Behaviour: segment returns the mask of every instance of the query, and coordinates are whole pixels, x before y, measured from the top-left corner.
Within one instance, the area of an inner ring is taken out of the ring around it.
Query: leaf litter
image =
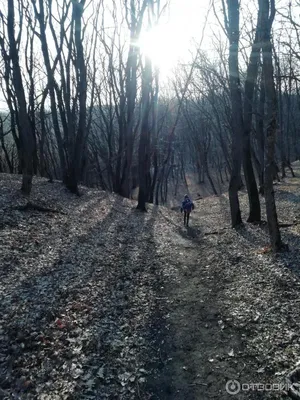
[[[150,206],[147,214],[136,212],[134,202],[94,189],[81,188],[82,197],[72,196],[58,181],[51,184],[44,179],[35,178],[30,203],[60,212],[49,212],[25,207],[29,200],[19,193],[20,177],[2,174],[0,182],[0,246],[1,268],[0,299],[0,397],[43,400],[64,399],[148,399],[155,395],[165,398],[200,398],[204,390],[208,398],[226,398],[225,385],[227,379],[238,378],[242,382],[278,382],[300,362],[299,273],[299,249],[300,187],[299,178],[289,178],[276,187],[278,215],[282,223],[296,223],[282,230],[283,240],[289,244],[290,252],[274,256],[268,251],[268,236],[266,226],[247,225],[238,232],[229,228],[228,200],[226,195],[199,200],[188,230],[183,228],[180,214],[162,207]],[[247,195],[241,192],[242,211],[247,214]],[[279,399],[282,393],[264,393],[264,398]],[[241,394],[241,398],[257,398],[258,393]],[[219,232],[222,227],[222,234],[206,235],[212,232]]]

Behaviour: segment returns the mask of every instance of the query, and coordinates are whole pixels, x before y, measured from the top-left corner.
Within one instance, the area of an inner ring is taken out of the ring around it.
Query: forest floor
[[[147,214],[135,210],[136,203],[105,192],[83,188],[81,198],[69,194],[59,182],[49,183],[43,179],[35,178],[30,203],[38,206],[25,207],[29,200],[19,193],[20,180],[18,176],[0,174],[0,399],[49,400],[78,399],[164,399],[168,400],[249,399],[283,399],[286,392],[270,384],[280,383],[287,373],[300,363],[300,224],[300,164],[294,166],[297,178],[288,178],[276,186],[279,222],[292,225],[281,229],[283,240],[289,244],[290,252],[274,256],[268,252],[268,235],[266,225],[256,226],[248,224],[238,230],[230,230],[228,198],[226,194],[197,201],[188,230],[184,227],[180,213],[161,207],[150,206]],[[226,382],[236,379],[242,387],[237,395],[226,393]],[[247,218],[247,195],[241,192],[242,217]],[[269,384],[267,391],[258,390],[250,384]]]

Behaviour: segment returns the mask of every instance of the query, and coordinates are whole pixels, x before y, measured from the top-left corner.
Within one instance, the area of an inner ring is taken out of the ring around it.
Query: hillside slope
[[[299,270],[299,228],[297,224],[283,229],[283,237],[290,247],[291,252],[273,257],[263,249],[269,243],[265,226],[246,226],[238,231],[229,228],[227,196],[213,197],[197,201],[188,231],[183,227],[180,214],[162,207],[149,206],[149,213],[141,213],[135,210],[136,203],[104,192],[83,188],[79,198],[68,193],[60,183],[51,184],[42,179],[35,179],[31,202],[39,208],[23,208],[27,201],[18,191],[20,180],[18,176],[0,175],[0,257],[1,261],[0,306],[0,398],[38,399],[43,400],[66,399],[233,399],[225,390],[226,381],[235,379],[241,383],[278,382],[300,360]],[[300,215],[300,178],[292,178],[278,186],[277,198],[280,221],[285,223],[298,222]],[[239,392],[235,399],[282,398],[282,393],[274,391],[265,393],[252,390]],[[241,202],[245,213],[247,209],[247,196],[241,193]]]

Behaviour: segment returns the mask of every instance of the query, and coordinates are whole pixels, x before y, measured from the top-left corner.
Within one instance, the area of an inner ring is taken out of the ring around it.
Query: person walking
[[[189,219],[191,211],[194,210],[194,204],[187,194],[186,194],[182,203],[181,210],[181,214],[183,211],[184,215],[184,225],[188,227],[189,225]]]

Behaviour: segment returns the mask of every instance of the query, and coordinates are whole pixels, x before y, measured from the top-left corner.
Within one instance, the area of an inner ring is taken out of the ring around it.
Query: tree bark
[[[146,204],[149,200],[150,188],[151,182],[149,181],[151,160],[150,159],[150,128],[149,124],[150,102],[150,98],[152,82],[152,68],[151,61],[149,57],[145,57],[145,66],[142,75],[142,98],[141,102],[142,112],[142,116],[140,137],[139,148],[139,190],[137,210],[146,211]]]
[[[262,43],[263,65],[263,75],[265,87],[267,116],[266,139],[266,155],[265,178],[265,190],[266,210],[270,239],[273,251],[280,251],[284,246],[282,242],[278,223],[273,184],[273,176],[275,153],[275,145],[277,125],[277,101],[274,80],[272,57],[271,30],[275,14],[275,0],[270,0],[271,6],[270,8],[269,0],[259,0],[262,13],[262,22],[263,34]]]
[[[232,123],[233,127],[232,146],[232,168],[229,186],[229,196],[231,216],[232,227],[236,227],[242,224],[238,193],[241,180],[242,150],[243,122],[243,118],[242,101],[240,83],[238,57],[239,45],[239,0],[227,0],[228,12],[228,24],[227,29],[230,43],[229,52],[229,73],[230,77],[229,81],[232,109]]]
[[[22,168],[22,191],[29,196],[32,186],[32,181],[34,169],[33,160],[35,148],[35,143],[34,134],[27,112],[27,107],[20,66],[19,61],[19,57],[16,39],[15,36],[15,10],[14,0],[8,0],[8,4],[7,27],[9,43],[9,52],[12,68],[12,79],[18,106],[18,114],[21,143],[22,159],[23,163]]]
[[[265,103],[265,93],[264,80],[262,76],[259,98],[258,113],[256,121],[257,140],[258,146],[258,150],[260,166],[259,181],[260,187],[259,192],[264,196],[264,180],[265,158],[265,140],[264,125]]]
[[[251,156],[251,144],[250,137],[252,126],[253,103],[255,83],[257,79],[258,71],[258,65],[260,53],[260,48],[261,46],[259,37],[261,28],[261,17],[259,12],[258,14],[256,31],[254,40],[247,69],[247,72],[245,84],[244,111],[244,126],[243,149],[243,166],[247,190],[250,210],[249,216],[247,222],[260,222],[261,218],[261,210],[258,190],[257,187],[256,180],[253,168]]]
[[[86,67],[85,63],[82,39],[82,22],[85,0],[77,1],[73,0],[73,13],[75,33],[74,37],[75,41],[75,46],[77,55],[76,60],[76,76],[78,91],[78,101],[79,115],[78,126],[76,134],[75,141],[69,164],[66,181],[66,185],[72,193],[78,194],[78,184],[81,173],[84,149],[86,142],[88,133],[86,123],[86,117],[87,115],[86,110],[87,88]]]
[[[39,11],[38,11],[35,0],[31,0],[33,5],[36,17],[39,23],[40,30],[39,35],[43,57],[43,59],[47,73],[47,80],[50,99],[51,114],[52,118],[53,126],[57,142],[58,147],[58,151],[60,162],[61,172],[63,179],[65,179],[66,173],[66,158],[65,156],[63,139],[61,134],[58,115],[55,93],[55,79],[54,75],[55,71],[51,66],[50,60],[50,56],[47,42],[46,29],[46,19],[45,15],[44,2],[43,0],[39,0]]]

